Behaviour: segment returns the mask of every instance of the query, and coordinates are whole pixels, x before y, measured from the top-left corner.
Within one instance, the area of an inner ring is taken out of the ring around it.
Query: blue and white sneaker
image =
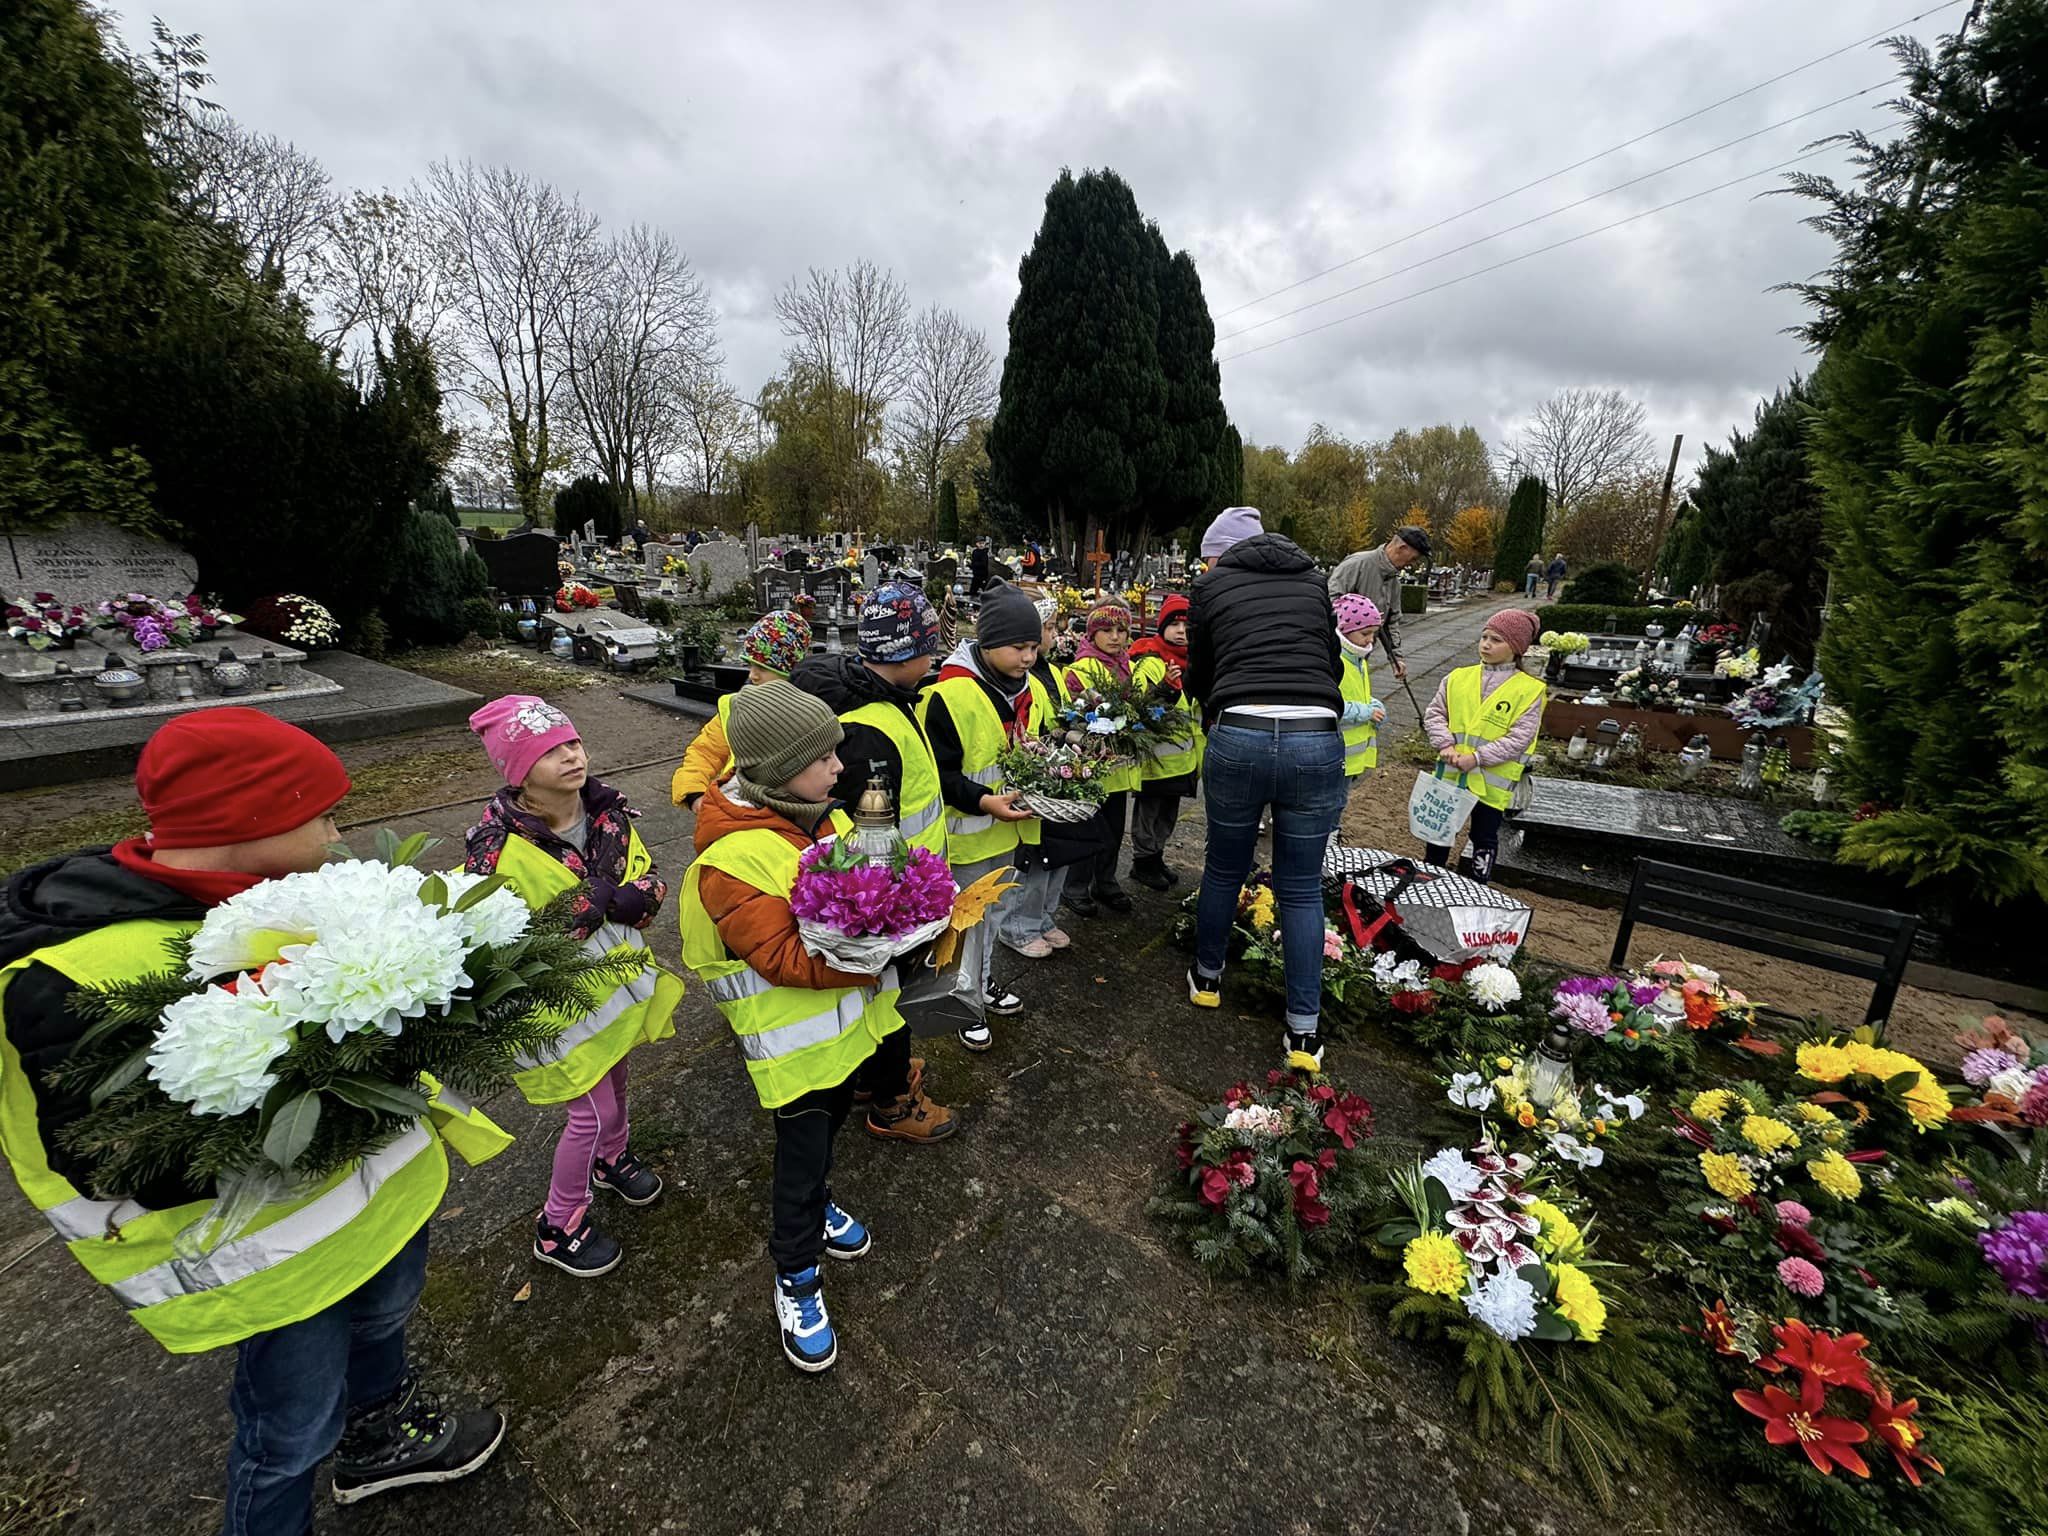
[[[819,1373],[831,1368],[837,1359],[836,1337],[826,1308],[818,1265],[798,1272],[778,1274],[775,1281],[774,1299],[784,1353],[794,1366],[807,1373]]]
[[[872,1248],[872,1236],[862,1223],[828,1199],[825,1216],[825,1250],[827,1255],[835,1260],[850,1261],[864,1257]]]

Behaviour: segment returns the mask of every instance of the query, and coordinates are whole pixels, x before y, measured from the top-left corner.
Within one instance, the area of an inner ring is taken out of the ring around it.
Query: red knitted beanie
[[[152,848],[175,849],[224,846],[257,841],[293,830],[332,810],[350,788],[350,779],[335,753],[304,730],[249,707],[218,707],[183,715],[163,725],[146,743],[137,765],[136,786],[151,827],[148,842]]]

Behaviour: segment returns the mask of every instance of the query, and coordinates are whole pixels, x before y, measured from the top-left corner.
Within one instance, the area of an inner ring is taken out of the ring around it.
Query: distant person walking
[[[1197,908],[1197,951],[1188,975],[1190,999],[1198,1007],[1219,1008],[1227,940],[1255,852],[1261,815],[1270,806],[1273,819],[1273,879],[1280,920],[1286,985],[1284,1051],[1292,1064],[1320,1071],[1324,1053],[1319,1034],[1324,929],[1321,872],[1328,837],[1345,805],[1345,745],[1341,732],[1340,645],[1330,596],[1309,557],[1288,538],[1264,532],[1258,510],[1239,506],[1222,512],[1203,535],[1200,551],[1209,568],[1194,586],[1186,686],[1209,728],[1203,779],[1207,820],[1205,868]]]
[[[1539,553],[1531,557],[1526,570],[1525,596],[1534,597],[1538,583],[1544,579],[1545,565]]]
[[[1547,585],[1546,596],[1550,599],[1555,599],[1567,573],[1567,563],[1563,554],[1559,552],[1553,556],[1545,571]]]
[[[1426,560],[1432,552],[1428,535],[1421,527],[1409,526],[1398,530],[1384,546],[1357,552],[1343,559],[1328,577],[1328,595],[1332,600],[1349,592],[1370,599],[1383,615],[1379,641],[1384,645],[1397,680],[1405,680],[1408,673],[1401,652],[1400,620],[1401,610],[1401,573],[1418,560]]]

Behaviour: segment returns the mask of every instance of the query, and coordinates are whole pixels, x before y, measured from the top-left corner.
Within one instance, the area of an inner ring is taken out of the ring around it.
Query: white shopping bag
[[[1409,800],[1408,811],[1411,834],[1426,845],[1446,846],[1452,843],[1470,816],[1478,797],[1452,780],[1439,778],[1425,771],[1418,775]]]
[[[1494,887],[1482,886],[1452,871],[1414,865],[1389,850],[1339,845],[1327,851],[1323,871],[1325,881],[1352,882],[1364,907],[1391,900],[1397,908],[1405,935],[1438,961],[1455,962],[1482,956],[1510,960],[1526,939],[1533,915],[1528,905]],[[1402,869],[1411,869],[1416,877],[1403,880]]]

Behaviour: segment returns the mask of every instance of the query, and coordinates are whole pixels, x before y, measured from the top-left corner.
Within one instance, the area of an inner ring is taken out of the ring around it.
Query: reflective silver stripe
[[[240,1281],[304,1252],[344,1228],[367,1209],[381,1185],[432,1144],[433,1137],[416,1121],[392,1143],[361,1161],[332,1188],[259,1232],[227,1243],[202,1259],[191,1261],[174,1258],[109,1286],[127,1306],[138,1308]]]
[[[947,825],[950,836],[969,836],[990,830],[994,824],[994,818],[989,815],[975,815],[965,816],[949,811]]]
[[[936,823],[944,810],[943,799],[935,796],[927,805],[914,812],[902,816],[899,821],[899,830],[908,838],[927,830]]]
[[[773,1060],[810,1047],[830,1042],[858,1023],[866,1010],[866,988],[846,992],[833,1010],[763,1031],[736,1034],[743,1054],[750,1061]]]
[[[574,1022],[538,1054],[515,1057],[515,1069],[526,1070],[558,1063],[578,1046],[600,1034],[630,1008],[645,1002],[653,996],[656,984],[652,965],[618,986],[598,1007]],[[638,931],[608,922],[584,941],[584,949],[594,956],[601,956],[619,948],[644,950],[646,943]]]
[[[1001,775],[998,766],[993,763],[978,771],[963,771],[963,775],[985,788],[992,787],[999,782]]]
[[[735,1003],[749,997],[764,995],[773,989],[773,984],[749,968],[708,981],[707,985],[715,1002]]]
[[[1348,744],[1346,748],[1346,757],[1347,761],[1362,757],[1374,749],[1376,743],[1373,737],[1369,737],[1354,744]]]
[[[467,1115],[474,1109],[473,1102],[463,1095],[444,1084],[439,1086],[433,1096],[434,1104],[443,1110],[456,1115]]]
[[[1453,732],[1454,742],[1462,745],[1475,746],[1485,745],[1489,738],[1486,738],[1474,733],[1460,732]]]
[[[125,1223],[147,1213],[148,1209],[132,1200],[100,1201],[80,1196],[44,1211],[44,1216],[65,1240],[103,1239]]]
[[[1439,762],[1435,769],[1435,776],[1444,780],[1457,779],[1463,788],[1465,780],[1475,776],[1494,788],[1512,791],[1521,775],[1504,776],[1485,769],[1477,769],[1462,772]]]
[[[1194,750],[1194,740],[1190,737],[1170,740],[1153,746],[1150,754],[1156,759],[1178,756],[1190,753]]]

